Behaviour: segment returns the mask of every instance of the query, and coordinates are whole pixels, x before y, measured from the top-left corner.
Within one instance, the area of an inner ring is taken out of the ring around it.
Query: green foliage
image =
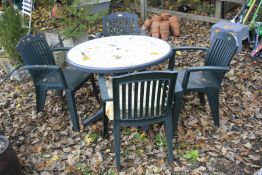
[[[190,150],[186,152],[183,156],[184,158],[190,161],[194,161],[193,162],[198,160],[199,158],[199,154],[198,150]]]
[[[125,136],[126,135],[131,135],[132,131],[130,130],[131,129],[126,127],[122,129],[122,130]]]
[[[20,14],[12,8],[8,7],[5,7],[4,9],[4,13],[0,15],[0,42],[3,47],[4,47],[5,51],[9,56],[11,60],[10,59],[10,63],[15,64],[21,63],[21,58],[19,54],[16,49],[16,45],[19,40],[22,36],[26,34],[27,29],[23,28],[22,27],[22,18]]]
[[[95,25],[99,22],[101,22],[102,16],[103,16],[107,13],[106,11],[102,11],[98,13],[94,14],[90,14],[87,6],[79,6],[80,3],[79,0],[75,0],[72,4],[68,5],[64,5],[63,8],[62,16],[59,18],[59,22],[61,26],[62,30],[62,34],[67,38],[75,38],[81,36],[82,36]],[[67,4],[67,0],[64,0],[63,4]]]
[[[156,144],[161,147],[165,146],[167,144],[166,141],[165,137],[162,135],[161,134],[157,134],[156,137]]]
[[[157,7],[157,6],[161,5],[161,1],[159,0],[149,0],[149,4],[153,6],[153,7]]]
[[[115,172],[112,168],[109,168],[108,173],[108,175],[117,175],[119,173]]]
[[[99,135],[95,132],[91,132],[87,134],[85,138],[86,140],[90,140],[88,141],[92,143],[97,141],[99,137]]]
[[[92,173],[90,169],[87,165],[83,163],[80,163],[76,165],[77,169],[83,174],[81,175],[92,175]]]
[[[34,2],[36,3],[37,7],[47,7],[53,4],[54,2],[54,0],[35,0]]]
[[[144,141],[145,139],[145,133],[144,132],[140,133],[138,131],[134,136],[134,138],[140,141]]]

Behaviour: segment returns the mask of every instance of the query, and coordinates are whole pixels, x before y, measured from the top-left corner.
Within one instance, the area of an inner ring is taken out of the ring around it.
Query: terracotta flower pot
[[[149,30],[149,29],[152,24],[152,20],[150,19],[146,19],[143,25],[145,29],[145,30]]]
[[[63,8],[61,4],[59,3],[58,3],[54,5],[51,11],[51,17],[56,18],[58,18],[62,16],[63,12]]]
[[[170,14],[165,12],[161,12],[160,15],[163,21],[164,20],[168,20],[170,16]]]
[[[161,21],[160,24],[160,34],[162,39],[166,41],[168,40],[170,33],[169,25],[169,21]]]
[[[180,36],[180,21],[178,17],[176,16],[171,16],[169,19],[170,26],[173,36]]]
[[[152,22],[158,22],[162,21],[162,20],[161,16],[157,15],[153,15],[151,19],[152,19]]]
[[[160,22],[156,21],[154,22],[152,22],[151,29],[151,33],[152,37],[154,37],[159,38],[160,36]]]

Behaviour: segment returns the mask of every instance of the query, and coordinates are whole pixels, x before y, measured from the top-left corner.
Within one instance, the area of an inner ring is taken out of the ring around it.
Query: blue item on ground
[[[249,39],[249,32],[248,25],[246,25],[235,23],[230,22],[226,21],[219,21],[211,27],[211,45],[214,40],[214,37],[217,33],[222,32],[228,32],[235,36],[237,38],[238,46],[239,46],[237,52],[238,53],[240,53],[242,50],[242,41],[246,39],[250,40]]]

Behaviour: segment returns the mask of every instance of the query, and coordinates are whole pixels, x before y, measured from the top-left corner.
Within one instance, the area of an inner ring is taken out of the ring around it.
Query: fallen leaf
[[[197,168],[192,171],[192,175],[201,175],[204,170],[205,172],[206,168],[207,167],[201,166]]]
[[[245,147],[249,149],[253,148],[252,147],[251,143],[247,142],[247,143],[243,145]]]
[[[59,156],[57,155],[53,155],[51,159],[52,160],[54,161],[59,160]]]

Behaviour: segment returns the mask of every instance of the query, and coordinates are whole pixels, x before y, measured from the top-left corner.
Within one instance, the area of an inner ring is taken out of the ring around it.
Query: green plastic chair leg
[[[105,113],[106,109],[106,103],[103,103],[103,137],[106,138],[108,137],[108,118]]]
[[[165,123],[166,137],[168,152],[168,159],[169,163],[172,163],[173,161],[173,151],[172,140],[173,136],[172,129],[172,120],[167,120]]]
[[[37,113],[40,112],[44,111],[45,102],[46,96],[47,91],[46,88],[36,86],[35,88],[36,94],[36,99],[37,109]]]
[[[117,170],[119,171],[120,169],[120,123],[116,121],[114,121],[113,126],[114,124],[113,128],[114,144],[115,157]]]
[[[177,131],[177,128],[179,119],[179,115],[181,110],[182,104],[183,93],[179,93],[181,94],[176,94],[175,97],[175,103],[173,109],[173,125],[172,129],[173,127],[172,131],[174,137]]]
[[[68,90],[64,93],[66,93],[66,96],[68,104],[68,108],[70,113],[71,121],[73,126],[73,130],[76,131],[80,132],[79,119],[77,115],[77,111],[75,101],[75,97],[73,92]]]
[[[96,99],[99,103],[101,101],[98,95],[98,87],[97,86],[93,75],[89,75],[92,76],[90,78],[92,86],[92,88]]]
[[[219,119],[219,89],[215,88],[208,88],[207,90],[207,94],[208,100],[210,107],[211,111],[215,126],[218,127],[219,127],[220,124]]]

